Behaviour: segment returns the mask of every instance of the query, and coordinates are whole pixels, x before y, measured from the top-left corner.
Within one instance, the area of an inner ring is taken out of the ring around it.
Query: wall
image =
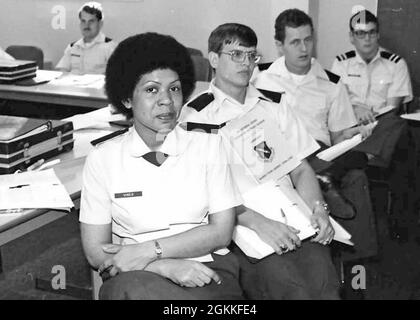
[[[105,12],[104,30],[107,35],[117,40],[121,40],[132,34],[148,31],[155,31],[173,35],[186,46],[198,48],[206,55],[208,35],[218,25],[229,21],[247,24],[255,30],[259,38],[259,49],[263,56],[263,62],[272,61],[276,56],[274,44],[274,20],[282,10],[295,7],[309,13],[314,19],[315,24],[319,24],[317,54],[321,62],[331,63],[333,57],[348,47],[346,23],[351,6],[357,3],[366,3],[366,7],[376,12],[376,0],[212,0],[102,0]],[[37,45],[44,50],[45,60],[51,61],[55,66],[67,44],[80,38],[77,13],[78,9],[86,1],[74,0],[1,0],[0,13],[0,46],[4,48],[12,44],[24,44]],[[65,29],[53,29],[52,24],[53,18],[58,15],[51,10],[61,5],[65,10]],[[321,48],[329,48],[328,52]]]
[[[336,55],[347,51],[353,49],[348,36],[349,31],[348,22],[352,14],[352,8],[357,5],[362,5],[376,15],[377,9],[377,0],[309,0],[319,2],[317,39],[316,50],[318,53],[318,59],[323,66],[327,68],[330,68]]]

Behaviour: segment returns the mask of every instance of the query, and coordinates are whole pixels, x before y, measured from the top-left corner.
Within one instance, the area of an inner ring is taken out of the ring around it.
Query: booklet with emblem
[[[271,219],[285,223],[299,230],[299,238],[303,240],[315,234],[316,230],[311,225],[309,217],[312,213],[292,185],[287,187],[277,183],[301,163],[299,159],[293,155],[290,147],[281,130],[265,111],[257,106],[246,114],[233,120],[220,130],[226,143],[232,171],[235,181],[244,200],[244,206],[253,210]],[[233,240],[248,256],[260,259],[275,251],[266,243],[252,230],[246,227],[238,225],[234,231]],[[331,218],[330,219],[336,233],[334,239],[351,245],[350,234]]]
[[[224,127],[220,131],[230,146],[231,158],[235,159],[232,166],[232,171],[238,183],[241,193],[245,192],[255,185],[254,179],[258,183],[263,183],[271,180],[277,181],[289,173],[299,165],[300,161],[293,153],[283,133],[277,124],[266,111],[257,106],[242,116],[231,121]],[[247,177],[249,181],[244,181],[244,173]]]

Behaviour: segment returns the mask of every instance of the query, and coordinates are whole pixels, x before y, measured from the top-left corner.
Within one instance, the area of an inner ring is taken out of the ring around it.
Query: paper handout
[[[234,162],[232,167],[233,175],[237,178],[234,170],[241,166],[245,166],[247,170],[247,175],[252,175],[257,183],[261,183],[272,180],[277,181],[294,169],[300,164],[300,160],[291,152],[292,148],[288,148],[289,144],[283,133],[275,122],[264,110],[257,106],[242,116],[231,121],[224,127],[220,131],[224,136],[230,145],[229,149],[233,154]],[[246,191],[240,185],[240,192]]]
[[[302,240],[306,239],[314,235],[316,231],[310,224],[311,211],[304,202],[295,189],[288,189],[277,186],[271,181],[260,185],[252,190],[242,195],[244,200],[244,206],[245,206],[263,215],[270,219],[284,223],[291,226],[300,231],[298,237]],[[258,236],[256,232],[246,227],[238,225],[234,230],[233,239],[245,254],[256,259],[261,259],[273,253],[273,248],[266,243]],[[350,241],[351,235],[333,219],[330,216],[330,221],[335,231],[334,240],[342,242],[350,245],[354,244]],[[283,210],[284,216],[282,215]]]
[[[363,141],[360,133],[356,135],[349,139],[344,140],[318,153],[317,156],[320,159],[326,161],[331,161],[335,159],[353,148],[359,144]],[[374,122],[367,125],[366,126],[373,128],[377,125],[377,121]]]
[[[49,169],[42,171],[29,171],[17,174],[1,175],[0,182],[0,210],[18,209],[49,208],[64,209],[68,210],[74,206],[72,201],[67,191],[56,175],[53,169]]]

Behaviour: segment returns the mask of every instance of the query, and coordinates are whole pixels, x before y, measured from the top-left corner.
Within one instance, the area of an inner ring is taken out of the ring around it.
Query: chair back
[[[194,66],[195,76],[196,81],[203,81],[207,82],[211,81],[213,75],[213,71],[209,62],[208,59],[203,57],[199,56],[192,55],[191,58],[193,62]]]
[[[17,45],[14,45],[7,47],[5,51],[16,59],[21,60],[27,60],[36,61],[37,64],[39,69],[43,69],[44,65],[44,56],[43,51],[39,48],[35,46]]]
[[[203,53],[198,49],[187,47],[187,49],[190,55],[192,56],[194,55],[199,56],[203,56]]]

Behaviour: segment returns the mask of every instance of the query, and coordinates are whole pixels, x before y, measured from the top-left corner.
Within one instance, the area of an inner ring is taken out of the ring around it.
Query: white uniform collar
[[[175,156],[183,153],[186,149],[192,138],[190,133],[181,128],[178,125],[166,136],[165,140],[158,150],[156,150],[167,154],[171,156]],[[128,148],[131,156],[136,157],[141,157],[145,154],[152,151],[145,143],[142,138],[138,135],[137,131],[132,127],[129,132]]]
[[[104,43],[106,38],[104,34],[105,33],[99,32],[98,34],[91,42],[87,43],[84,42],[83,38],[81,38],[77,41],[76,41],[75,45],[82,47],[90,47],[97,43]]]
[[[379,47],[378,51],[374,57],[370,62],[369,64],[371,64],[375,61],[381,58],[381,55],[380,55],[382,51],[387,51],[381,47]],[[367,64],[359,54],[357,50],[355,50],[356,56],[356,62],[359,63],[367,65],[365,64]]]
[[[250,109],[256,105],[260,99],[267,100],[262,93],[255,88],[253,84],[250,83],[247,88],[245,100],[244,104],[241,104],[236,100],[231,97],[215,86],[213,79],[210,84],[209,90],[214,96],[216,103],[216,108],[220,108],[226,100],[239,107]]]
[[[311,67],[305,78],[302,82],[302,84],[310,81],[315,78],[320,78],[325,80],[329,80],[329,79],[324,69],[321,65],[315,58],[311,58]],[[287,68],[285,62],[285,57],[283,56],[273,62],[266,72],[277,74],[292,81],[293,81],[291,72]]]

